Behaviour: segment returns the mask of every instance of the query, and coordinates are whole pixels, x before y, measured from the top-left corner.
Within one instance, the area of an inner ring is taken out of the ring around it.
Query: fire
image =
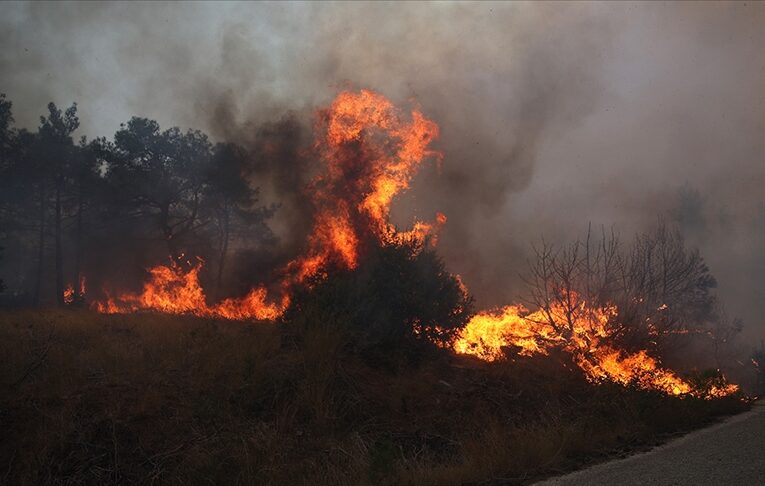
[[[423,161],[429,158],[440,159],[440,154],[427,147],[440,135],[438,126],[415,109],[406,116],[382,95],[367,90],[341,92],[328,108],[319,112],[315,129],[314,149],[322,169],[306,188],[314,210],[314,220],[303,252],[282,269],[279,297],[269,296],[266,287],[255,287],[244,297],[226,299],[216,304],[209,304],[199,278],[203,263],[200,259],[186,270],[171,259],[170,265],[158,265],[149,270],[150,277],[140,293],[123,293],[94,304],[98,311],[106,313],[134,312],[143,310],[224,318],[273,320],[282,315],[290,304],[292,289],[297,285],[307,285],[313,278],[325,278],[328,267],[355,270],[368,242],[384,244],[414,241],[435,243],[439,228],[448,221],[445,215],[437,212],[434,223],[415,221],[410,231],[399,231],[390,221],[390,207],[395,196],[407,189]],[[510,305],[497,310],[480,312],[471,319],[452,343],[455,353],[473,355],[485,361],[504,359],[508,351],[523,355],[547,355],[554,346],[569,353],[591,382],[610,381],[624,385],[631,384],[673,395],[694,395],[708,398],[728,395],[739,388],[735,385],[712,386],[704,392],[698,391],[643,350],[632,352],[615,348],[612,329],[617,310],[614,306],[592,307],[571,293],[564,302],[531,312],[521,305]],[[457,278],[462,291],[467,295],[467,287]],[[70,287],[66,293],[71,300],[75,292]]]
[[[658,362],[647,354],[646,350],[641,350],[636,353],[629,353],[604,346],[589,356],[577,356],[577,361],[579,365],[585,372],[588,378],[593,381],[601,381],[606,380],[625,385],[635,382],[640,388],[660,390],[668,394],[677,395],[692,393],[692,386],[670,371],[660,368]]]
[[[454,351],[461,354],[470,354],[488,362],[503,359],[508,350],[527,357],[535,354],[548,355],[551,348],[557,347],[571,354],[590,382],[610,381],[624,385],[635,384],[640,388],[658,390],[671,395],[692,395],[710,398],[725,396],[738,391],[736,384],[714,385],[703,391],[697,390],[674,373],[661,367],[658,361],[643,350],[633,353],[614,348],[612,344],[612,321],[618,314],[615,306],[592,308],[572,293],[567,300],[573,305],[553,304],[549,309],[530,312],[521,305],[509,306],[490,312],[480,312],[471,319],[457,337],[453,344]]]
[[[399,232],[389,220],[391,203],[396,195],[405,190],[425,159],[441,155],[427,148],[439,133],[438,126],[415,109],[406,116],[382,95],[366,90],[355,92],[346,91],[339,94],[327,109],[320,112],[316,126],[314,147],[323,169],[308,186],[307,190],[315,210],[313,226],[306,243],[305,251],[282,269],[281,296],[271,299],[265,287],[253,288],[244,298],[229,298],[215,305],[208,305],[199,278],[202,261],[185,271],[174,262],[149,269],[150,277],[139,294],[123,293],[93,305],[101,312],[113,313],[146,310],[171,313],[183,313],[237,319],[273,319],[279,317],[289,305],[291,287],[305,283],[311,277],[322,276],[329,265],[351,270],[357,267],[365,242],[391,243],[414,239],[422,241],[431,236],[434,245],[436,232],[446,221],[446,216],[438,212],[435,223],[415,222],[411,231]]]
[[[74,289],[71,283],[69,283],[65,289],[63,293],[64,303],[67,304],[72,304],[74,301]]]
[[[453,347],[456,352],[462,354],[472,354],[486,361],[493,361],[503,358],[505,348],[516,347],[521,355],[531,355],[535,353],[547,354],[546,347],[541,344],[541,340],[551,337],[551,332],[543,325],[538,325],[532,321],[527,321],[523,316],[528,312],[522,305],[505,307],[495,312],[480,312],[473,317],[463,329],[454,343]]]
[[[306,253],[292,262],[289,267],[293,281],[299,283],[316,274],[330,262],[350,270],[357,266],[361,242],[370,236],[381,242],[391,242],[409,238],[423,239],[446,220],[439,212],[436,224],[415,222],[413,230],[399,233],[389,220],[390,206],[395,196],[407,188],[423,160],[440,154],[426,148],[439,134],[438,126],[415,109],[411,112],[409,120],[405,120],[391,102],[379,94],[366,90],[357,93],[341,92],[328,109],[320,113],[316,131],[318,136],[314,144],[326,169],[311,182],[309,189],[317,214]]]
[[[76,292],[73,285],[69,282],[63,292],[63,298],[65,304],[70,305],[74,304],[75,302],[84,300],[86,292],[86,280],[84,276],[80,276],[79,282],[78,291]]]
[[[280,316],[290,301],[284,298],[280,303],[267,302],[266,289],[261,287],[251,290],[249,294],[240,299],[227,299],[214,306],[208,306],[205,294],[199,280],[199,273],[204,263],[200,260],[189,271],[184,271],[180,265],[173,261],[168,265],[159,265],[149,270],[151,277],[144,285],[141,293],[123,293],[117,298],[108,297],[106,301],[95,303],[95,309],[103,313],[122,313],[146,310],[175,314],[188,313],[204,317],[220,317],[230,319],[273,319]]]
[[[211,314],[228,319],[244,319],[253,318],[264,320],[272,320],[280,317],[290,303],[289,296],[285,294],[280,302],[267,302],[267,290],[263,287],[258,287],[253,289],[243,299],[226,299],[212,309]]]

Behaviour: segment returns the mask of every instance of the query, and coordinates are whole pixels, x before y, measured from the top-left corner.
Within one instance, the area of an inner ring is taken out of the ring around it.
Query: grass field
[[[85,311],[7,311],[0,314],[0,426],[3,432],[0,448],[0,484],[97,484],[132,483],[207,484],[488,484],[525,483],[627,450],[647,446],[673,433],[700,426],[722,415],[739,412],[748,406],[736,397],[713,401],[674,398],[617,386],[588,384],[563,355],[490,364],[435,351],[416,363],[402,359],[381,360],[357,351],[342,330],[318,324],[296,330],[269,323],[241,323],[152,314],[100,315]]]

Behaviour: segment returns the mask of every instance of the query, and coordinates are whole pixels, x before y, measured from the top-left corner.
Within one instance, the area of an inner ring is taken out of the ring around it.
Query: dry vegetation
[[[613,386],[590,386],[563,356],[488,364],[435,351],[416,365],[399,357],[387,361],[356,351],[346,332],[327,324],[293,328],[271,324],[248,324],[153,314],[99,315],[84,311],[8,311],[0,315],[0,387],[0,426],[4,432],[0,453],[0,484],[204,483],[229,484],[418,484],[521,483],[578,466],[618,451],[650,444],[665,435],[698,426],[720,415],[742,410],[746,405],[736,397],[710,402],[689,398],[679,399]]]

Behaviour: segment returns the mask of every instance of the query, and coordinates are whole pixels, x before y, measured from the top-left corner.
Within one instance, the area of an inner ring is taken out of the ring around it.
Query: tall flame
[[[366,90],[358,92],[343,92],[338,95],[329,108],[320,114],[315,144],[326,169],[311,182],[309,189],[317,214],[306,252],[288,265],[294,281],[299,283],[316,273],[330,261],[350,270],[357,266],[360,242],[370,235],[383,242],[409,237],[421,238],[433,231],[433,225],[417,222],[411,232],[399,233],[389,221],[390,205],[397,194],[406,189],[424,159],[439,154],[426,148],[439,134],[438,126],[416,110],[411,111],[411,121],[402,119],[398,110],[382,95]],[[444,224],[445,216],[438,214],[436,224]]]
[[[272,319],[280,316],[289,304],[291,288],[321,274],[329,264],[346,269],[355,269],[365,241],[394,242],[413,238],[421,240],[434,233],[447,219],[439,212],[434,223],[416,222],[410,231],[400,233],[389,221],[391,203],[396,195],[405,190],[425,158],[440,155],[427,147],[439,134],[438,126],[415,109],[406,118],[386,97],[368,90],[356,92],[345,91],[339,94],[328,108],[320,112],[316,128],[315,149],[323,169],[311,182],[307,188],[315,213],[313,224],[304,252],[282,270],[281,296],[271,299],[264,287],[253,288],[244,298],[229,298],[215,305],[208,305],[199,278],[202,261],[185,271],[173,261],[169,266],[159,265],[149,270],[150,278],[139,294],[124,293],[93,305],[98,311],[111,313],[149,310],[172,313],[184,313],[238,319]]]
[[[80,276],[79,281],[78,289],[76,292],[72,283],[68,283],[66,287],[63,292],[63,299],[65,304],[71,305],[78,301],[82,302],[84,300],[86,292],[86,280],[84,276]]]

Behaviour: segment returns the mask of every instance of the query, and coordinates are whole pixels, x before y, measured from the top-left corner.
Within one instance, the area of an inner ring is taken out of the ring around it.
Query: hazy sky
[[[614,225],[626,236],[675,208],[680,187],[697,189],[703,197],[704,225],[689,232],[689,239],[700,248],[720,281],[720,291],[733,313],[744,316],[751,335],[765,335],[765,159],[765,4],[759,3],[486,3],[309,3],[5,3],[0,21],[0,88],[13,102],[18,125],[34,127],[47,102],[78,103],[84,135],[110,135],[133,114],[157,119],[163,125],[199,128],[218,138],[241,137],[263,121],[277,119],[290,110],[303,114],[329,101],[340,88],[375,88],[404,107],[413,99],[443,130],[437,147],[445,153],[442,171],[426,167],[397,206],[396,218],[409,223],[414,213],[427,220],[439,209],[450,217],[440,243],[450,268],[464,275],[481,303],[495,304],[514,296],[528,243],[543,234],[551,238],[570,237],[585,230],[588,223]]]

